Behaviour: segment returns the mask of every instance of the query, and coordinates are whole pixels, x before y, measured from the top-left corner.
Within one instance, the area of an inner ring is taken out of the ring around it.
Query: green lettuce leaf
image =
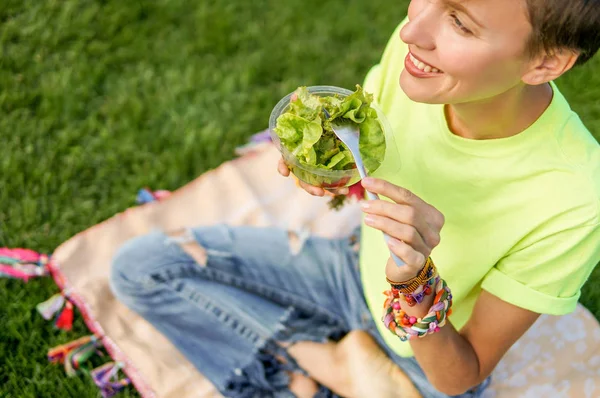
[[[379,168],[385,156],[385,137],[377,118],[367,116],[364,122],[360,124],[359,149],[365,167],[368,172],[371,173]],[[373,110],[375,114],[377,113]]]
[[[356,124],[360,132],[359,143],[359,149],[368,173],[372,173],[380,166],[384,159],[386,146],[385,137],[375,110],[371,106],[373,99],[372,95],[365,93],[361,87],[357,85],[357,91],[343,99],[338,96],[321,96],[310,94],[306,87],[299,87],[295,92],[295,99],[291,101],[288,110],[277,118],[277,124],[274,130],[280,139],[283,146],[302,164],[326,170],[349,170],[356,167],[352,155],[346,146],[336,137],[331,128],[331,121]],[[331,118],[327,121],[322,108],[326,108]]]

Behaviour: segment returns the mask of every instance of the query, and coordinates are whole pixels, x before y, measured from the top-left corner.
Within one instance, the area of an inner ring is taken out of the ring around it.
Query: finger
[[[397,282],[407,281],[417,275],[424,265],[426,260],[422,254],[415,251],[409,246],[400,241],[394,240],[391,237],[389,245],[388,244],[390,251],[405,262],[405,266],[398,267],[392,257],[388,258],[385,270],[386,276],[391,280]],[[395,242],[396,246],[392,246],[391,242]]]
[[[426,222],[436,228],[441,229],[444,223],[444,217],[435,207],[431,206],[409,190],[384,180],[370,177],[367,177],[361,181],[363,187],[371,192],[385,196],[397,203],[409,205],[414,207],[419,211],[426,215]]]
[[[328,193],[332,194],[332,196],[339,195],[346,195],[350,192],[349,191],[348,187],[344,187],[342,188],[337,189],[331,188],[325,188],[325,192]]]
[[[370,214],[365,216],[364,220],[367,225],[380,230],[388,235],[409,245],[415,250],[429,256],[432,249],[425,243],[416,228],[410,225],[400,223],[387,217]]]
[[[335,190],[332,190],[324,188],[323,190],[324,192],[324,196],[335,197],[336,195],[334,191]]]
[[[290,172],[289,168],[288,168],[283,159],[284,158],[280,158],[278,164],[277,168],[279,173],[283,176],[285,177],[289,176]]]
[[[417,207],[422,207],[425,203],[425,202],[408,190],[381,179],[367,177],[361,181],[364,188],[371,192],[383,195],[389,198],[395,202],[401,204],[411,205]]]
[[[364,212],[368,214],[372,214],[387,217],[400,223],[410,225],[416,229],[427,246],[434,249],[440,242],[440,236],[439,231],[426,222],[425,218],[421,216],[415,208],[407,205],[402,205],[381,200],[374,200],[372,201],[366,201],[361,203],[361,207]]]
[[[410,245],[405,242],[396,239],[392,237],[388,241],[388,246],[391,251],[397,256],[405,262],[407,266],[413,269],[417,270],[421,269],[427,258],[424,254],[416,250]],[[403,272],[402,267],[399,268],[396,266],[393,268],[398,268],[398,273],[399,272]]]
[[[311,185],[308,184],[302,181],[299,182],[300,187],[310,194],[314,196],[318,196],[321,197],[325,195],[325,191],[321,188]]]

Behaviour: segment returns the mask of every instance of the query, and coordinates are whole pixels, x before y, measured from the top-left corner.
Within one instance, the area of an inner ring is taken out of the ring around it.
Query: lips
[[[426,79],[439,77],[444,75],[443,73],[436,69],[438,71],[433,73],[430,65],[426,65],[418,61],[421,64],[417,67],[415,60],[412,58],[410,53],[408,53],[405,58],[404,63],[405,68],[404,68],[406,72],[414,77],[421,79]],[[418,69],[421,65],[422,69]]]
[[[427,73],[444,73],[440,69],[426,62],[422,59],[417,56],[416,56],[411,52],[409,52],[408,56],[410,60],[418,69]]]

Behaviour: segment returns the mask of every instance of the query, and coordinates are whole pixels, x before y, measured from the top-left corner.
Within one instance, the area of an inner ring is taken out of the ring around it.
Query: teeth
[[[441,71],[416,59],[412,54],[409,54],[410,59],[415,66],[419,69],[427,73],[440,73]]]

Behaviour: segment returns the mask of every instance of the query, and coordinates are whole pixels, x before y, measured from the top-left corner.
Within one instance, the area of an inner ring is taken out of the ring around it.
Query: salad
[[[359,128],[359,148],[367,173],[373,173],[383,162],[386,149],[385,136],[376,111],[370,106],[374,98],[358,85],[356,91],[348,96],[315,94],[311,94],[307,87],[299,87],[292,96],[289,105],[283,113],[277,117],[276,125],[273,131],[280,140],[282,151],[291,170],[298,178],[312,185],[324,187],[341,187],[355,182],[359,179],[353,157],[350,151],[335,135],[331,127],[331,122],[353,124]],[[330,119],[326,118],[323,108],[329,113]]]

